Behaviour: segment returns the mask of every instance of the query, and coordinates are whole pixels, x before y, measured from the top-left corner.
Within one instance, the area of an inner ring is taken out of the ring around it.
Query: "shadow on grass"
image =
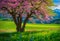
[[[31,34],[40,33],[40,31],[36,31],[32,32],[31,30],[31,32],[27,31],[25,32],[6,32],[0,33],[0,36],[7,36],[17,34],[27,35]]]
[[[0,41],[60,41],[60,31],[49,33],[51,34],[41,35],[40,34],[41,32],[40,31],[36,32],[38,31],[34,32],[30,32],[26,31],[28,32],[24,32],[20,33],[22,32],[17,32],[5,33],[0,33]],[[38,34],[37,35],[37,33],[38,33]]]

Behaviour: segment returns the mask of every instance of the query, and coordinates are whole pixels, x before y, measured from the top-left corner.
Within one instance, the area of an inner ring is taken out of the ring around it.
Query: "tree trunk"
[[[24,29],[22,27],[22,15],[20,13],[19,16],[17,18],[18,22],[17,27],[17,32],[24,32]]]
[[[26,23],[27,23],[28,19],[32,14],[27,14],[27,16],[23,23],[23,26],[22,23],[22,15],[20,13],[19,16],[13,15],[12,15],[15,25],[16,23],[16,28],[17,32],[24,32]]]
[[[17,33],[19,31],[19,27],[16,17],[16,15],[12,15],[13,20],[16,26]]]
[[[17,26],[16,28],[17,32],[24,32],[24,28],[20,27],[22,26]]]

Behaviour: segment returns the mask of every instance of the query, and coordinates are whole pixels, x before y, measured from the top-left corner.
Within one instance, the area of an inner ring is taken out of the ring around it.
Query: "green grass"
[[[20,33],[20,32],[8,33],[0,33],[0,41],[60,41],[60,32],[56,32],[58,31],[54,32],[56,31],[52,32],[26,32]]]
[[[27,23],[25,30],[26,31],[37,31],[48,30],[52,30],[56,29],[56,30],[60,28],[60,24],[29,24]],[[16,31],[16,27],[13,21],[0,21],[0,30],[3,31],[1,30],[6,31],[4,30],[9,31]]]
[[[27,23],[25,30],[25,32],[21,33],[20,32],[16,32],[16,27],[13,21],[0,21],[0,41],[60,41],[60,24],[29,24]]]

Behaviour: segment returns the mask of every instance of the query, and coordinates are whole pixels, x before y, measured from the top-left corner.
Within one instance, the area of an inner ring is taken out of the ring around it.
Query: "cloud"
[[[51,8],[52,10],[56,9],[60,9],[60,5],[56,5],[58,6],[52,6]]]

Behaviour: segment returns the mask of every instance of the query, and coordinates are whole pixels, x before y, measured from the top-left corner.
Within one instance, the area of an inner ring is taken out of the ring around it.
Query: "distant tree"
[[[7,12],[12,16],[14,21],[16,25],[16,28],[17,32],[23,32],[25,30],[25,26],[27,22],[32,15],[34,15],[39,19],[44,20],[50,20],[49,17],[50,15],[47,9],[48,7],[46,6],[52,6],[53,4],[52,0],[0,0],[0,11],[4,11],[4,13]],[[25,18],[24,23],[23,21],[22,23],[22,18],[23,14],[25,14]],[[21,24],[23,23],[23,25]],[[42,19],[42,18],[43,18],[44,19]]]

